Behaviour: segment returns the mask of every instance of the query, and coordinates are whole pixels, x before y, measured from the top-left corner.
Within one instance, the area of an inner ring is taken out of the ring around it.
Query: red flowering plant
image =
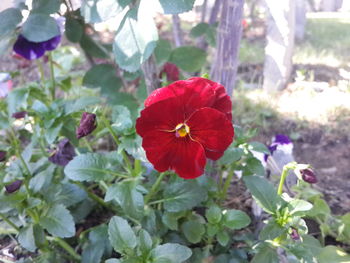
[[[145,108],[136,122],[136,131],[143,139],[142,145],[146,152],[147,158],[159,172],[163,172],[169,169],[173,170],[181,177],[187,179],[195,178],[203,174],[207,158],[214,160],[218,160],[233,140],[234,132],[231,113],[232,105],[230,98],[226,93],[223,86],[210,80],[203,78],[196,77],[187,80],[183,80],[175,82],[167,86],[154,91],[150,95],[145,102]]]

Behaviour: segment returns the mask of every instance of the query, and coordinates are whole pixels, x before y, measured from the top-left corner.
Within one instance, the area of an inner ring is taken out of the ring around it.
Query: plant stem
[[[109,120],[107,120],[103,114],[101,117],[102,120],[104,124],[110,133],[117,146],[121,143],[120,142],[118,138],[111,125],[110,124]],[[124,150],[122,152],[123,159],[127,166],[128,171],[131,172],[133,171],[132,168],[130,161]]]
[[[76,182],[74,183],[76,184],[87,193],[90,198],[95,201],[102,206],[108,209],[112,209],[111,208],[108,204],[104,202],[104,200],[95,194],[91,191],[85,188],[83,184]]]
[[[51,96],[53,102],[55,99],[55,89],[56,83],[55,83],[54,66],[52,56],[52,52],[48,52],[48,56],[50,65],[51,84],[52,85],[51,88]]]
[[[226,200],[227,196],[227,193],[231,183],[232,177],[233,179],[234,172],[231,170],[230,170],[228,175],[223,186],[222,192],[222,196],[221,198],[223,201]]]
[[[18,230],[20,230],[18,226],[16,225],[4,215],[1,213],[0,214],[0,218],[8,224],[14,229],[18,232],[20,231]]]
[[[159,177],[158,177],[156,181],[153,185],[151,189],[147,195],[145,196],[144,201],[147,204],[151,198],[156,192],[157,191],[160,184],[163,179],[168,173],[166,172],[162,173],[161,173]]]
[[[40,75],[41,85],[44,86],[45,77],[44,72],[43,66],[41,61],[39,59],[37,60],[36,60]]]
[[[85,136],[84,141],[87,147],[90,152],[93,152],[93,149],[90,143]]]
[[[77,261],[80,262],[81,260],[81,256],[78,254],[76,252],[67,242],[62,239],[58,237],[52,237],[48,236],[47,238],[50,242],[51,241],[55,242],[62,248]]]
[[[288,175],[289,167],[284,166],[282,172],[278,188],[277,194],[280,195],[282,194],[283,188],[284,183],[287,176]]]

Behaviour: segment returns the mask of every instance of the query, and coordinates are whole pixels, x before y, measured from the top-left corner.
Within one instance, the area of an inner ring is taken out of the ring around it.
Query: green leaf
[[[54,172],[55,166],[53,165],[51,165],[44,170],[40,172],[30,179],[29,188],[35,193],[40,192],[44,187],[48,187],[50,185]]]
[[[51,235],[64,238],[66,237],[70,237],[74,236],[75,232],[75,224],[72,216],[68,210],[63,206],[63,205],[59,204],[51,207],[49,209],[44,215],[44,216],[40,218],[40,225],[48,231]]]
[[[110,177],[109,175],[112,173],[108,168],[108,163],[106,158],[104,155],[97,153],[87,153],[74,157],[67,165],[64,170],[65,175],[71,180],[82,181],[98,181],[106,179]]]
[[[36,14],[30,14],[28,18],[24,24],[23,23],[22,34],[27,40],[34,42],[41,42],[46,41],[56,36],[60,35],[59,27],[58,26],[56,20],[48,15],[44,14],[34,13]]]
[[[282,202],[282,199],[277,195],[276,190],[270,182],[264,178],[259,176],[244,176],[243,179],[247,187],[253,196],[254,198],[263,209],[267,212],[271,214],[273,214],[277,211],[278,204]]]
[[[208,224],[207,225],[207,233],[209,237],[214,237],[218,232],[220,230],[219,225],[215,224],[216,225]]]
[[[299,199],[294,199],[290,201],[288,205],[289,205],[290,209],[290,214],[293,215],[303,216],[307,210],[308,211],[311,210],[313,206],[312,204],[306,201]]]
[[[116,105],[122,105],[128,108],[132,116],[136,116],[137,114],[138,104],[137,100],[132,94],[124,92],[115,92],[112,94],[108,94],[107,100],[109,104],[113,106]]]
[[[54,13],[58,11],[60,7],[61,3],[61,1],[59,0],[33,0],[31,13],[39,13],[49,15]]]
[[[264,227],[261,231],[259,235],[260,240],[272,240],[280,236],[285,232],[286,232],[286,229],[276,223],[274,219],[271,219]]]
[[[21,228],[18,235],[18,240],[21,246],[28,250],[29,251],[33,252],[36,250],[36,246],[34,237],[33,226],[34,225],[30,224],[25,227]]]
[[[171,0],[159,0],[160,3],[164,12],[164,14],[176,14],[185,12],[190,11],[193,7],[195,0],[175,0],[177,1]]]
[[[228,243],[230,239],[230,238],[227,232],[225,231],[219,231],[216,236],[218,241],[219,242],[221,246],[226,246]]]
[[[15,30],[17,26],[22,20],[22,15],[20,10],[16,8],[9,8],[0,12],[0,35],[1,37],[6,35],[7,34],[8,34]]]
[[[24,88],[16,88],[9,93],[7,98],[8,110],[10,116],[21,109],[21,107],[26,108],[27,104],[28,93],[28,89]]]
[[[254,157],[250,157],[252,158],[248,158],[246,162],[246,166],[244,168],[244,175],[248,176],[249,175],[255,175],[264,176],[265,174],[265,169],[263,165],[262,166],[261,161]]]
[[[93,57],[100,58],[105,58],[103,59],[109,58],[109,54],[107,50],[100,44],[99,44],[88,35],[87,34],[83,34],[81,38],[79,43],[82,49],[86,52]]]
[[[227,227],[231,229],[241,229],[247,226],[251,223],[251,221],[249,217],[245,212],[238,210],[230,209],[225,212],[224,210],[223,224]]]
[[[136,159],[146,162],[147,162],[147,159],[144,150],[141,145],[142,144],[142,140],[141,137],[137,136],[136,135],[136,139],[134,136],[128,137],[125,137],[127,136],[121,138],[121,142],[118,148],[118,152],[119,154],[123,148],[125,151]]]
[[[113,0],[84,0],[80,9],[80,14],[84,17],[86,22],[89,23],[99,23],[107,20],[116,16],[123,11],[123,10],[127,3],[131,2],[131,0],[127,1],[126,4],[122,5],[119,2],[121,1]]]
[[[306,214],[311,217],[321,216],[325,217],[331,213],[331,211],[326,201],[320,198],[318,198],[313,202],[313,206],[311,210],[307,211],[307,213]]]
[[[82,97],[75,100],[66,101],[65,108],[65,113],[66,115],[83,110],[87,108],[88,106],[95,105],[101,102],[100,98],[96,97]]]
[[[185,236],[187,240],[193,244],[199,243],[201,240],[205,232],[205,228],[203,224],[197,221],[191,220],[192,221],[187,221],[183,223],[181,227],[182,231]]]
[[[156,57],[157,64],[162,64],[168,61],[170,57],[171,51],[172,50],[171,45],[169,41],[164,39],[160,39],[157,41],[157,45],[154,51],[155,59]]]
[[[244,154],[244,153],[243,149],[234,147],[229,147],[225,152],[223,156],[219,159],[219,163],[224,165],[228,165],[239,160]]]
[[[157,29],[153,20],[152,13],[146,12],[148,11],[140,6],[139,10],[132,9],[126,14],[117,32],[114,40],[113,49],[117,64],[123,69],[130,72],[134,72],[138,70],[143,62],[147,60],[155,48],[158,37]]]
[[[172,213],[170,212],[164,212],[162,217],[162,221],[164,225],[166,225],[169,229],[174,230],[178,230],[178,220],[186,214],[183,212]]]
[[[88,70],[84,76],[83,81],[83,85],[88,88],[100,88],[102,94],[106,94],[107,95],[115,93],[119,90],[122,85],[121,80],[116,75],[116,70],[112,65],[108,64],[100,64],[93,66],[89,71]]]
[[[80,21],[76,19],[71,17],[67,17],[66,19],[65,26],[65,34],[68,40],[74,43],[78,43],[81,39],[84,33],[84,29],[83,25]]]
[[[119,133],[124,131],[133,127],[133,123],[131,118],[130,111],[125,106],[119,105],[117,105],[113,107],[112,112],[112,125],[113,129],[117,131]]]
[[[114,200],[121,206],[125,214],[133,218],[138,219],[142,217],[143,213],[144,203],[143,196],[140,192],[136,190],[135,183],[132,181],[126,181],[128,182],[123,182],[110,186],[107,190],[105,198],[106,202]]]
[[[263,144],[259,142],[252,142],[248,144],[250,145],[249,150],[253,150],[259,152],[267,154],[270,154],[270,152],[268,148]]]
[[[199,204],[207,198],[207,193],[204,189],[199,186],[197,182],[188,180],[187,181],[183,180],[180,180],[168,185],[167,186],[164,191],[164,207],[166,211],[173,212],[177,212],[190,209]]]
[[[206,32],[210,27],[211,26],[207,23],[200,23],[198,24],[191,29],[190,34],[191,37],[195,37],[196,38],[201,36],[205,34]]]
[[[122,263],[119,259],[111,258],[113,259],[109,259],[104,262],[106,263]]]
[[[132,229],[126,220],[120,217],[116,216],[114,216],[110,221],[108,227],[108,233],[111,244],[116,252],[122,253],[126,250],[135,248],[137,244],[137,240],[135,235]]]
[[[222,213],[221,209],[218,206],[214,205],[216,206],[211,206],[206,212],[206,214],[205,214],[208,221],[210,223],[214,224],[219,223],[222,217]]]
[[[152,249],[152,245],[153,243],[152,239],[150,235],[146,230],[142,229],[141,229],[138,236],[139,246],[139,247],[142,252],[143,253],[147,253]]]
[[[185,71],[190,72],[195,72],[200,70],[204,65],[206,61],[206,52],[203,50],[193,46],[183,46],[177,48],[172,51],[169,61],[170,62],[175,64],[180,68]]]
[[[178,244],[172,243],[168,243],[166,244],[157,246],[156,248],[151,251],[151,255],[154,263],[181,263],[188,259],[192,254],[191,250],[188,248],[184,246]]]
[[[331,263],[329,262],[336,263],[349,263],[350,261],[350,255],[345,252],[341,249],[335,246],[327,246],[323,248],[320,253],[317,257],[318,262],[321,263]]]
[[[276,250],[271,248],[268,246],[263,246],[259,251],[254,257],[251,262],[252,263],[278,263],[280,262],[277,254]]]
[[[108,227],[104,224],[102,224],[97,227],[93,228],[89,233],[89,237],[88,244],[84,249],[82,255],[82,262],[85,263],[92,263],[101,262],[101,259],[105,251],[108,247],[109,246],[109,242],[107,238],[106,238],[108,234]]]

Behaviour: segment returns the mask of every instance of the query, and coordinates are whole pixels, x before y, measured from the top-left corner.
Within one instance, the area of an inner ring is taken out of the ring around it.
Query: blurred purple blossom
[[[16,112],[12,114],[12,117],[16,119],[20,119],[25,117],[27,114],[27,112],[26,111],[22,111],[20,112]]]
[[[6,160],[6,156],[7,152],[5,151],[0,151],[0,162],[2,162]]]
[[[96,121],[96,115],[92,113],[84,112],[83,113],[80,122],[79,126],[76,131],[76,137],[79,139],[88,135],[94,131],[97,126]]]
[[[22,180],[17,180],[9,184],[5,185],[6,192],[8,193],[12,193],[16,191],[20,188],[22,184]]]
[[[67,138],[63,139],[62,139],[58,144],[56,149],[52,152],[50,157],[47,159],[53,163],[58,165],[63,166],[67,165],[74,157],[76,155],[75,152],[74,146],[71,144]]]

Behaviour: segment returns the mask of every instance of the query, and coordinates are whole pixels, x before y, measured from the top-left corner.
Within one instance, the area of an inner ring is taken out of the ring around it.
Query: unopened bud
[[[290,237],[294,240],[296,240],[294,241],[300,240],[300,236],[297,230],[298,229],[292,228],[291,229]]]
[[[2,162],[6,160],[6,156],[7,152],[5,151],[0,151],[0,162]]]
[[[316,181],[318,181],[316,176],[313,170],[309,168],[305,168],[307,169],[301,169],[300,172],[301,175],[303,180],[308,183],[313,184],[318,182]]]
[[[12,117],[16,119],[20,119],[25,117],[27,114],[27,112],[26,111],[22,111],[20,112],[16,112],[12,114]]]
[[[16,191],[20,188],[22,184],[22,180],[17,180],[7,185],[5,185],[6,192],[8,193],[12,193]]]
[[[80,124],[76,131],[76,137],[79,139],[88,135],[94,131],[97,126],[96,121],[96,115],[91,113],[85,112],[84,112],[81,119]]]

